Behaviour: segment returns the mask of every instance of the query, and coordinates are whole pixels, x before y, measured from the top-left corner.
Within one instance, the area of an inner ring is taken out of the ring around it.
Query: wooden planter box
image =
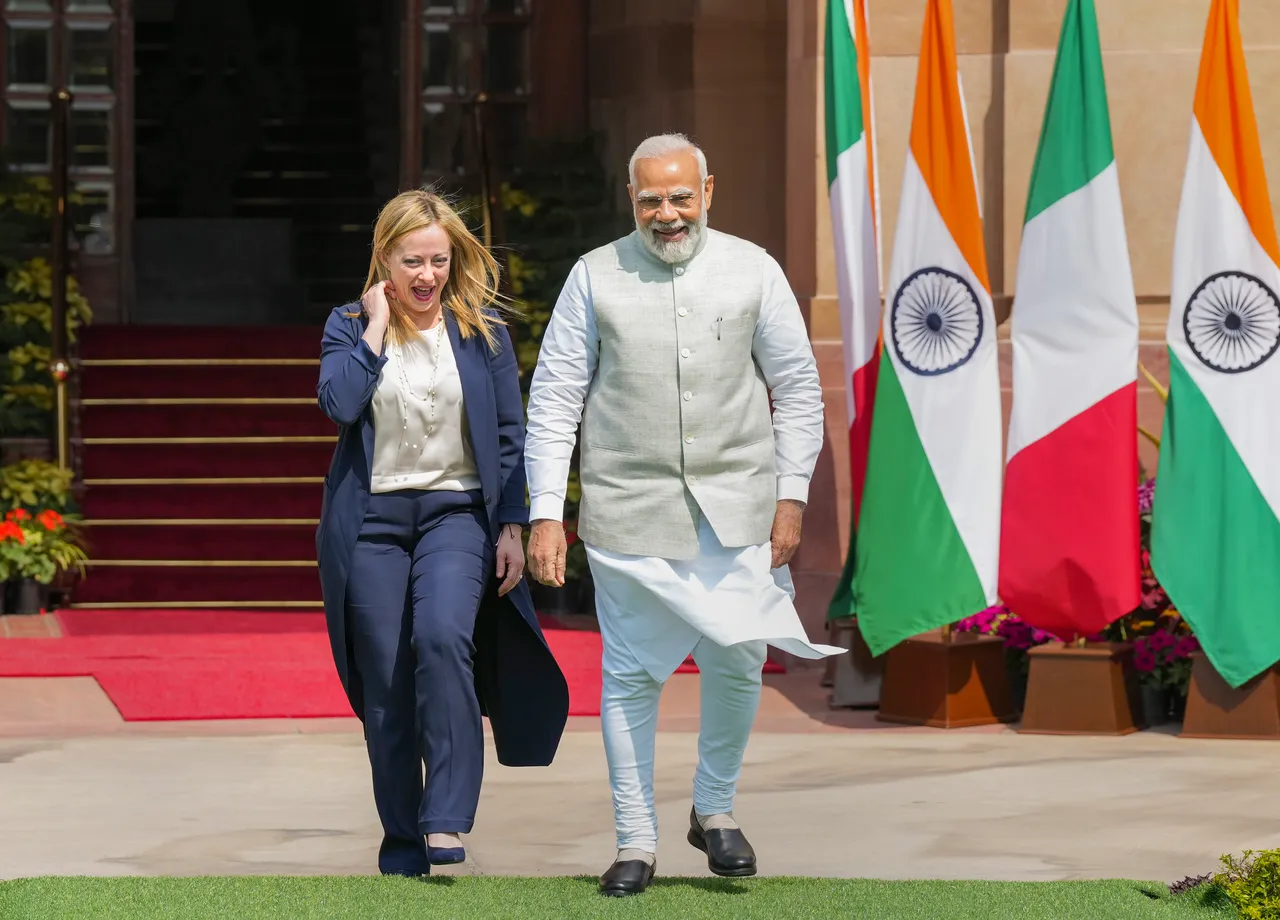
[[[1030,667],[1026,701],[1019,730],[1024,733],[1078,735],[1125,735],[1145,728],[1140,686],[1132,664],[1132,646],[1127,643],[1099,643],[1078,647],[1050,643],[1029,650]]]
[[[1193,667],[1181,737],[1254,740],[1280,739],[1280,674],[1275,666],[1237,689],[1230,687],[1202,652],[1192,653]]]
[[[886,653],[878,719],[888,722],[944,728],[955,728],[1011,722],[1016,718],[1010,696],[1002,638],[954,632],[949,640],[936,630],[908,640]]]

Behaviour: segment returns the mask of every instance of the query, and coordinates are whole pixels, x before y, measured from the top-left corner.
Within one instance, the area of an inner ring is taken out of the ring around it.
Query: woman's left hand
[[[520,527],[514,524],[504,524],[501,528],[501,533],[496,546],[496,577],[503,579],[498,590],[499,596],[504,596],[516,586],[522,577],[525,565],[525,560]]]

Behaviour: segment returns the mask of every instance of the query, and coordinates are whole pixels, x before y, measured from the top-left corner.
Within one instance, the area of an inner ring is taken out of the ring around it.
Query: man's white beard
[[[636,228],[646,248],[656,257],[666,263],[673,264],[688,261],[697,250],[707,224],[707,212],[705,208],[694,223],[690,223],[681,219],[666,224],[655,219],[646,227],[636,220]],[[673,230],[687,227],[688,231],[684,238],[673,242],[665,241],[658,235],[657,230]]]

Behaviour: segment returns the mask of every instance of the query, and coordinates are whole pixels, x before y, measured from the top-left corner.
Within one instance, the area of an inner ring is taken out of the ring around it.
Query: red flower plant
[[[47,530],[52,531],[58,530],[64,526],[64,519],[59,513],[51,509],[40,512],[36,517],[37,522]]]
[[[31,519],[31,515],[25,509],[17,508],[9,512],[5,517],[5,522],[21,522]]]
[[[7,520],[0,523],[0,542],[10,539],[14,539],[20,544],[25,544],[25,534],[22,528],[16,523],[12,521]]]

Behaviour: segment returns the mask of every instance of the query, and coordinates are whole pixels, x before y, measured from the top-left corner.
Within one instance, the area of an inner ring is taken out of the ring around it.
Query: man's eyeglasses
[[[639,195],[636,199],[637,207],[643,212],[652,212],[660,209],[664,201],[669,201],[673,208],[677,210],[686,210],[694,204],[698,196],[692,193],[679,193],[667,196],[647,195]]]

